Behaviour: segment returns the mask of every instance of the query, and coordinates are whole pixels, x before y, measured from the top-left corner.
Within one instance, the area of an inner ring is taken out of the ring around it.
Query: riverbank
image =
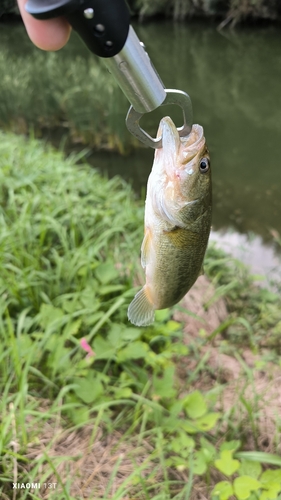
[[[108,180],[91,167],[78,164],[74,154],[65,160],[62,154],[35,140],[1,133],[0,149],[1,205],[0,316],[0,376],[2,432],[0,438],[1,495],[4,499],[10,498],[13,482],[25,485],[20,497],[27,500],[33,485],[42,483],[41,490],[33,487],[33,499],[70,500],[82,492],[87,497],[157,499],[161,498],[198,499],[199,492],[213,500],[249,498],[244,491],[255,491],[265,499],[268,491],[281,492],[280,466],[279,388],[275,382],[280,376],[280,344],[281,304],[279,295],[257,287],[244,266],[213,246],[209,246],[204,265],[206,275],[180,305],[157,313],[155,324],[147,328],[136,328],[128,323],[126,312],[129,303],[143,277],[139,262],[139,252],[143,230],[143,203],[137,201],[128,185],[118,177]],[[54,486],[53,490],[44,488],[42,478]]]

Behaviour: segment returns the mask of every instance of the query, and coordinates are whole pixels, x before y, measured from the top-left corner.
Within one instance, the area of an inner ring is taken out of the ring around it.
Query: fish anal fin
[[[149,299],[149,295],[146,284],[135,296],[133,300],[130,304],[128,310],[128,318],[130,322],[137,326],[147,326],[153,323],[154,319],[154,315],[155,309],[152,303]]]
[[[141,248],[141,264],[144,269],[147,266],[148,258],[151,246],[151,241],[152,237],[150,229],[147,227],[146,226],[144,237]]]

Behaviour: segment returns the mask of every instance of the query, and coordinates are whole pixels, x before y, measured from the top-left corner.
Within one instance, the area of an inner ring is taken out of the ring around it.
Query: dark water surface
[[[274,228],[281,232],[281,29],[273,28],[244,29],[233,33],[218,32],[215,28],[204,24],[194,24],[174,25],[163,23],[136,27],[139,36],[145,43],[152,60],[167,87],[183,89],[188,92],[192,99],[194,111],[194,122],[203,125],[211,155],[213,178],[213,199],[214,203],[213,224],[215,229],[232,227],[242,233],[253,231],[262,236],[265,241],[270,239],[269,229]],[[111,174],[118,172],[128,179],[132,179],[136,188],[145,183],[151,167],[153,152],[142,150],[127,158],[117,158],[115,154],[99,155],[98,163]],[[147,127],[152,133],[157,127],[157,119],[153,128],[147,119]],[[162,106],[162,114],[166,115],[166,109]],[[178,125],[182,119],[179,113]]]
[[[174,25],[170,22],[152,23],[145,25],[135,25],[138,36],[145,44],[149,54],[166,87],[185,90],[191,97],[194,110],[194,122],[203,125],[211,156],[213,179],[213,226],[215,230],[232,228],[242,235],[252,231],[261,237],[263,242],[273,241],[269,229],[281,231],[281,29],[277,27],[259,27],[219,32],[215,25],[193,22]],[[124,158],[115,153],[106,152],[94,153],[89,158],[92,164],[110,175],[119,174],[132,183],[138,193],[145,187],[153,159],[153,151],[143,148]],[[181,112],[175,108],[164,107],[144,118],[142,124],[154,136],[161,116],[169,114],[181,125]],[[71,50],[88,57],[88,53],[74,35],[68,48],[64,50],[63,57],[71,57]],[[15,51],[25,51],[28,45],[23,31],[23,46],[14,35],[12,42]],[[125,119],[126,106],[123,113],[119,114],[116,126]]]

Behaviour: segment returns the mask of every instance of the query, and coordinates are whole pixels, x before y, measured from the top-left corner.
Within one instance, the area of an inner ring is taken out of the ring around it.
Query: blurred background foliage
[[[142,21],[154,16],[160,15],[179,20],[183,20],[191,16],[196,16],[219,17],[223,19],[223,22],[234,24],[243,21],[253,19],[263,19],[278,20],[281,16],[281,4],[279,0],[155,0],[152,2],[149,0],[126,0],[129,6],[133,15],[137,17]],[[0,16],[4,14],[14,14],[18,15],[18,10],[16,0],[2,0],[0,8]]]

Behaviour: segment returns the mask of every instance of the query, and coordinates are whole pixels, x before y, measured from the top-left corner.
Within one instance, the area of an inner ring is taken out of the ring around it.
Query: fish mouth
[[[162,148],[156,149],[155,154],[155,159],[156,159],[161,171],[164,172],[171,177],[176,167],[179,156],[180,148],[181,143],[178,130],[170,117],[163,117],[160,122],[157,134],[157,138],[162,136]]]
[[[161,157],[165,159],[165,164],[170,166],[180,162],[181,163],[185,164],[194,159],[199,152],[201,154],[205,148],[205,141],[203,127],[197,124],[194,124],[190,133],[185,137],[180,137],[176,126],[171,118],[167,116],[161,119],[156,137],[162,137],[162,148],[158,150]],[[170,170],[171,167],[167,169]]]
[[[165,151],[165,149],[170,149],[172,148],[174,150],[179,148],[180,144],[180,139],[178,130],[171,118],[169,116],[165,116],[167,117],[162,118],[160,122],[157,134],[157,138],[163,137],[162,138],[162,147]]]

